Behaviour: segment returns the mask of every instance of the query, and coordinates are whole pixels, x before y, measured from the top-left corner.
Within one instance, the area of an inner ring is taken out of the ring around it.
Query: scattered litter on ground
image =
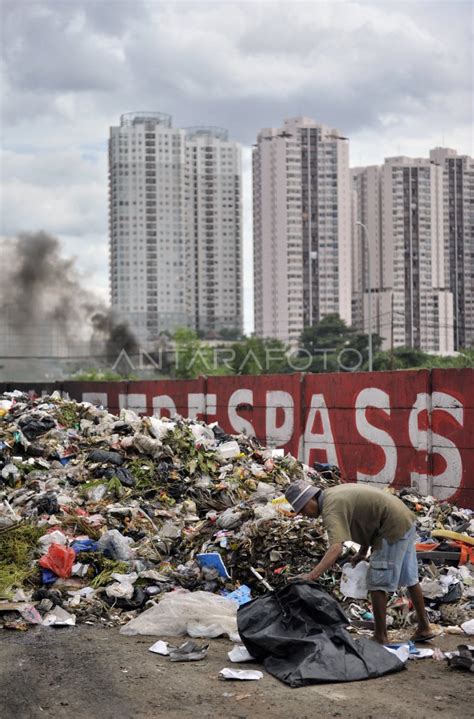
[[[165,656],[169,656],[170,650],[177,649],[163,640],[159,640],[154,643],[150,648],[149,646],[149,651]]]
[[[57,606],[46,614],[42,622],[43,626],[74,626],[76,623],[76,619],[75,615],[69,613],[63,609],[61,607]]]
[[[229,668],[223,668],[219,673],[219,679],[228,680],[259,680],[263,678],[263,673],[257,670],[237,670]]]
[[[207,654],[209,645],[208,644],[201,646],[192,641],[187,641],[179,646],[179,647],[170,651],[169,655],[172,662],[185,661],[198,661],[204,659]]]
[[[242,645],[236,645],[232,650],[228,652],[228,658],[234,663],[241,663],[251,661],[255,661],[254,657],[250,654],[246,647]]]
[[[466,634],[470,635],[474,635],[474,619],[471,619],[461,624],[461,628]]]
[[[472,672],[474,672],[474,645],[458,645],[457,650],[453,652],[447,652],[446,655],[448,661],[448,665],[453,668],[465,670]]]

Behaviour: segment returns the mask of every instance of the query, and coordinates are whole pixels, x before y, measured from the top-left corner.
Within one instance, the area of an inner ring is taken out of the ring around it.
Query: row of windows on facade
[[[156,138],[145,138],[145,142],[138,137],[111,137],[109,146],[115,150],[120,149],[120,151],[129,147],[141,149],[145,148],[170,147],[182,149],[189,153],[211,155],[222,154],[231,157],[235,157],[241,147],[236,144],[231,146],[219,145],[198,145],[181,142],[179,138],[174,137],[170,138],[157,136]]]
[[[164,164],[154,169],[148,169],[144,167],[139,167],[135,170],[118,169],[112,176],[112,182],[119,186],[124,183],[126,177],[126,183],[130,184],[133,180],[139,176],[146,179],[146,182],[153,184],[151,180],[157,177],[163,177],[167,179],[169,175],[169,170],[177,171],[182,169],[181,165],[174,163]],[[235,173],[230,169],[224,167],[218,175],[220,181],[229,182],[235,178]],[[179,173],[180,178],[185,178],[185,173],[183,172]]]
[[[119,250],[114,253],[112,259],[114,267],[121,266],[146,265],[145,261],[139,260],[132,260],[127,261],[123,259],[129,256],[135,256],[131,253],[123,252]],[[180,262],[173,262],[170,260],[163,260],[170,255],[160,252],[156,252],[147,254],[148,259],[160,259],[163,264],[169,265],[171,262],[173,266],[179,267],[183,264]],[[239,259],[240,256],[238,252],[226,252],[224,251],[217,254],[223,260],[230,260]],[[217,260],[215,260],[209,264],[219,264]]]
[[[229,143],[230,146],[211,144],[190,144],[189,140],[184,141],[184,137],[173,133],[166,134],[164,133],[159,133],[155,135],[150,135],[143,138],[130,133],[124,133],[120,135],[113,135],[110,139],[111,144],[124,144],[143,145],[145,140],[145,145],[150,143],[165,144],[170,144],[182,146],[186,145],[187,149],[191,149],[195,150],[199,149],[205,152],[221,151],[230,153],[234,152],[236,147],[240,146],[236,143]]]
[[[207,217],[219,217],[223,214],[222,221],[227,223],[236,221],[235,212],[237,208],[225,205],[223,211],[215,210],[195,210],[192,215],[200,217],[202,221]],[[152,221],[157,219],[157,212],[165,212],[167,217],[182,218],[182,212],[175,208],[165,208],[161,207],[152,211],[147,211],[145,215],[145,219]],[[117,225],[117,222],[136,222],[144,219],[143,213],[136,215],[120,214],[119,210],[111,213],[112,223]],[[164,220],[164,215],[159,215],[160,220]]]
[[[143,200],[143,192],[139,196],[142,200],[130,200],[120,199],[120,194],[111,201],[111,211],[115,213],[122,207],[126,207],[135,206],[135,212],[142,214],[149,209],[153,212],[158,207],[163,210],[171,211],[169,210],[183,209],[187,211],[192,210],[197,211],[193,203],[188,202],[191,197],[183,196],[178,193],[172,193],[173,200],[169,199],[167,201],[163,200],[163,194],[150,196],[148,192]],[[240,209],[240,205],[233,192],[221,192],[210,200],[211,205],[216,204],[227,208]],[[201,208],[210,203],[204,199],[200,204]],[[126,197],[129,195],[125,194],[121,197]],[[229,202],[231,199],[236,201]]]

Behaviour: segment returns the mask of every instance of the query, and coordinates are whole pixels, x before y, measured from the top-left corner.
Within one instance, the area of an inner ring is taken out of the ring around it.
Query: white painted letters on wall
[[[275,446],[281,446],[287,443],[291,439],[294,427],[294,401],[292,396],[289,392],[281,391],[268,391],[266,395],[266,440],[268,445]],[[284,414],[283,424],[277,427],[277,408],[281,408]]]
[[[374,474],[369,474],[357,471],[357,477],[358,481],[367,482],[378,482],[386,484],[390,484],[394,481],[397,467],[397,451],[395,443],[391,436],[385,431],[370,424],[366,415],[366,411],[367,407],[374,407],[382,410],[389,416],[391,412],[390,407],[390,399],[387,393],[377,388],[365,388],[358,395],[355,402],[356,422],[357,429],[360,435],[372,443],[380,446],[385,456],[385,463],[382,469],[378,472]]]
[[[233,429],[237,433],[242,433],[244,432],[249,436],[255,437],[255,431],[252,423],[240,416],[237,412],[238,406],[245,404],[249,404],[253,406],[253,391],[249,389],[241,389],[234,391],[229,400],[228,409],[228,415],[229,421]]]

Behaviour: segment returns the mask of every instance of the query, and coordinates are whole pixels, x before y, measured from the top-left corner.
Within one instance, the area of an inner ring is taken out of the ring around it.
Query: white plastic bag
[[[131,573],[127,575],[115,573],[111,577],[117,581],[107,587],[105,591],[108,597],[122,598],[130,600],[134,593],[134,583],[139,576],[135,573]]]
[[[196,443],[209,447],[216,445],[216,439],[214,434],[211,428],[204,425],[194,424],[190,425],[190,429]]]
[[[138,432],[136,432],[133,437],[133,445],[140,453],[148,455],[152,457],[157,457],[161,454],[162,450],[162,442],[158,440]]]
[[[234,440],[229,440],[231,441],[224,442],[217,447],[216,452],[220,459],[225,460],[230,460],[235,458],[239,455],[241,451],[238,442]]]
[[[215,637],[224,634],[235,635],[237,631],[236,615],[238,604],[221,596],[202,591],[190,592],[186,590],[178,590],[168,593],[163,597],[158,605],[152,607],[129,622],[120,629],[120,633],[125,635],[178,636],[188,634],[194,637]]]
[[[356,566],[352,566],[350,562],[343,565],[340,586],[340,590],[343,595],[354,599],[363,599],[367,597],[367,573],[369,565],[367,561],[361,561]]]
[[[122,408],[120,415],[120,420],[127,423],[135,430],[140,425],[141,419],[133,410]]]
[[[38,541],[38,543],[43,553],[47,553],[48,549],[51,544],[67,545],[67,538],[64,533],[59,530],[54,530],[53,532],[47,533],[42,536]]]
[[[149,428],[154,437],[159,440],[163,440],[166,435],[173,430],[176,426],[174,422],[168,420],[164,420],[155,416],[153,416],[146,419],[149,424]]]
[[[113,559],[120,561],[127,561],[131,559],[133,555],[130,545],[133,541],[131,538],[123,536],[118,530],[114,529],[106,532],[101,536],[98,542],[98,550],[102,552],[106,550],[109,552]]]

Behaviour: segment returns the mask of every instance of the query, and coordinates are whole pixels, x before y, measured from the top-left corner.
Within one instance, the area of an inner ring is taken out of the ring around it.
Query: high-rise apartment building
[[[444,224],[444,237],[446,270],[450,289],[453,295],[454,346],[456,350],[474,345],[474,159],[468,156],[459,156],[455,150],[439,147],[430,151],[430,159],[443,168]]]
[[[255,333],[262,337],[275,337],[285,341],[296,342],[304,327],[313,326],[328,314],[337,313],[350,324],[351,320],[351,200],[347,138],[342,137],[338,131],[304,117],[285,120],[283,129],[264,129],[259,133],[253,155],[253,184]]]
[[[382,168],[358,168],[352,171],[353,189],[356,193],[355,220],[364,223],[367,228],[371,266],[371,288],[372,330],[383,336],[383,348],[402,346],[418,348],[426,351],[446,353],[453,351],[453,325],[452,294],[449,289],[444,250],[443,192],[443,170],[429,159],[414,159],[406,157],[387,158]],[[353,254],[359,265],[353,272],[361,278],[356,289],[363,294],[362,306],[356,292],[352,301],[358,324],[368,330],[367,251],[353,250]],[[360,248],[362,228],[353,233],[353,243]]]
[[[453,350],[453,326],[452,295],[448,289],[444,258],[443,193],[443,174],[441,168],[426,159],[413,159],[405,157],[387,158],[382,168],[382,211],[383,289],[393,288],[393,346],[407,346],[435,352],[449,352]]]
[[[187,193],[187,211],[189,246],[188,260],[189,286],[189,303],[193,327],[209,336],[224,331],[228,337],[242,333],[243,316],[242,295],[242,222],[241,151],[237,143],[229,141],[227,130],[215,127],[197,127],[186,130]]]
[[[351,183],[353,196],[352,234],[353,238],[352,255],[352,324],[360,331],[368,331],[367,316],[364,322],[364,294],[368,290],[370,278],[370,286],[373,291],[373,303],[376,305],[374,315],[375,322],[380,323],[381,313],[379,306],[382,301],[380,290],[383,286],[382,247],[381,237],[382,233],[381,170],[380,166],[357,167],[350,170]],[[379,332],[382,328],[376,324],[373,330]],[[360,227],[357,222],[362,223],[367,230]]]
[[[212,128],[195,128],[190,131],[173,128],[170,115],[146,112],[122,114],[120,126],[110,128],[109,155],[110,283],[112,307],[119,316],[128,321],[140,342],[150,344],[163,332],[172,332],[179,327],[189,327],[207,332],[217,332],[223,329],[242,329],[241,272],[241,192],[240,147],[235,143],[229,142],[225,133]]]

